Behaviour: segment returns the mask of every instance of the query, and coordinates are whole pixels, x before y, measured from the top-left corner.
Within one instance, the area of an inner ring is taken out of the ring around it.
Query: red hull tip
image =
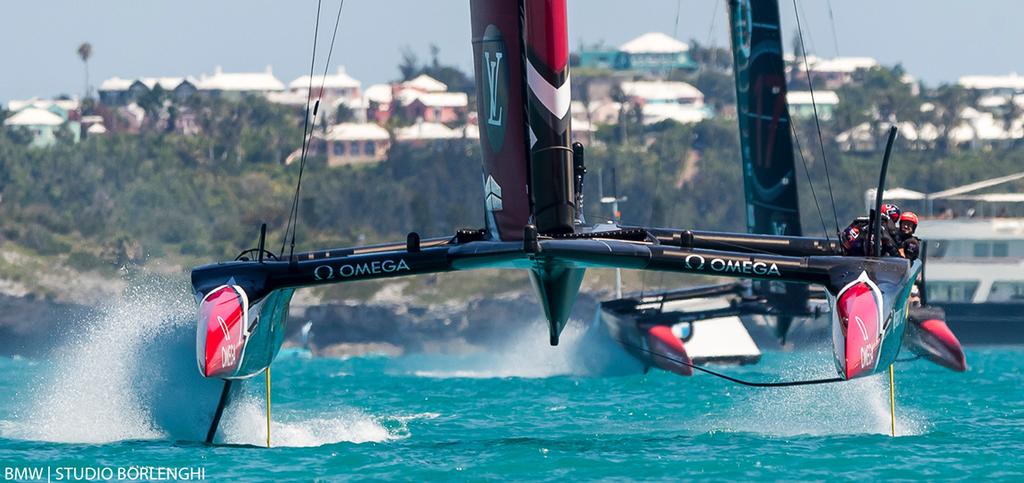
[[[877,365],[881,343],[881,312],[880,297],[870,281],[862,278],[845,288],[840,294],[836,305],[839,315],[845,341],[843,354],[839,354],[837,349],[837,359],[841,356],[844,362],[842,374],[846,379],[852,379],[873,373]]]
[[[197,333],[197,352],[200,371],[205,377],[224,377],[232,375],[240,366],[245,342],[245,322],[247,315],[247,300],[243,290],[237,287],[225,285],[210,292],[201,302],[199,312],[199,327]]]
[[[933,340],[937,343],[939,352],[942,354],[936,357],[928,357],[933,361],[956,372],[965,372],[967,369],[966,358],[961,344],[944,320],[930,319],[921,323],[921,329],[930,335]]]
[[[659,368],[684,376],[692,376],[693,368],[686,364],[692,364],[691,360],[686,351],[682,341],[672,333],[671,327],[665,326],[655,326],[647,331],[647,340],[650,350],[655,353],[675,359],[683,363],[663,357],[654,357],[655,362]]]

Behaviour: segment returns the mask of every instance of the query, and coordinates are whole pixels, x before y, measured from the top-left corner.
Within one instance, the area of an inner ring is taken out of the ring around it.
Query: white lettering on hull
[[[331,280],[337,278],[345,278],[360,277],[374,275],[387,274],[400,271],[409,271],[410,267],[404,259],[393,260],[389,260],[376,261],[341,265],[337,267],[330,265],[322,265],[318,266],[313,270],[314,280]]]
[[[706,266],[715,272],[728,273],[748,274],[764,276],[781,276],[781,273],[776,263],[768,263],[759,261],[747,260],[727,260],[719,258],[712,258],[709,263],[702,255],[691,254],[684,259],[685,268],[691,270],[700,271],[704,271]]]

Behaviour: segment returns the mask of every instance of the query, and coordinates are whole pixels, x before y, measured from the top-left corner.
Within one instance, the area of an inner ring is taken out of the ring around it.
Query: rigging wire
[[[621,344],[625,346],[653,356],[661,358],[711,375],[737,384],[752,387],[788,387],[812,385],[826,384],[846,381],[840,377],[810,380],[767,382],[748,381],[736,378],[680,359],[643,348],[620,339],[615,339]]]
[[[303,142],[300,158],[299,172],[289,220],[289,225],[291,229],[291,235],[290,256],[294,254],[295,240],[299,219],[298,215],[299,211],[301,185],[308,152],[316,122],[316,118],[324,91],[327,73],[333,53],[345,1],[341,0],[336,16],[329,49],[325,63],[317,98],[313,106],[311,119],[310,116],[309,107],[313,89],[313,74],[315,66],[319,20],[322,0],[318,0],[317,20],[314,35],[314,41],[307,95],[306,114],[304,121]],[[287,230],[285,236],[287,241]]]
[[[309,84],[308,88],[303,127],[302,144],[300,158],[300,175],[293,198],[285,231],[280,253],[283,255],[284,249],[288,241],[288,237],[289,233],[292,229],[293,222],[296,216],[297,206],[301,184],[301,175],[306,154],[307,144],[307,136],[309,128],[310,102],[312,94],[312,84],[315,65],[319,23],[322,4],[322,0],[318,0],[311,59],[309,73]]]
[[[836,27],[831,0],[827,0],[827,4],[829,16],[831,27],[831,31],[833,39],[834,45],[835,56],[839,58],[840,53]]]
[[[677,7],[675,17],[675,26],[674,26],[672,38],[676,40],[678,32],[679,17],[680,19],[681,6],[682,0],[677,0]]]
[[[818,112],[816,105],[812,79],[807,58],[806,48],[800,18],[797,0],[793,0],[794,11],[796,20],[801,47],[804,54],[803,59],[804,67],[811,100],[817,134],[828,186],[835,223],[836,234],[837,238],[841,232],[838,223],[837,209],[834,196],[823,139]]]
[[[796,147],[795,147],[803,165],[814,203],[822,225],[823,232],[827,240],[830,238],[827,230],[827,225],[823,216],[818,200],[806,159],[803,152],[795,122],[792,116],[790,116],[790,125]]]

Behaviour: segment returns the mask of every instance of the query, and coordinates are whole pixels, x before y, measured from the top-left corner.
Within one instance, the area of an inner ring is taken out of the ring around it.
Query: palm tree
[[[88,61],[92,53],[92,45],[88,42],[84,42],[78,47],[77,52],[82,61],[83,61],[85,74],[85,91],[84,98],[88,98],[90,93],[89,84],[89,80]]]

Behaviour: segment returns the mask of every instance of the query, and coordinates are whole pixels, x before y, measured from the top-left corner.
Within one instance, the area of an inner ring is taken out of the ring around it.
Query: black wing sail
[[[786,101],[786,88],[778,4],[776,0],[729,0],[729,9],[735,76],[748,233],[785,236],[802,236],[800,218],[790,118]],[[807,290],[804,285],[758,282],[754,284],[755,292],[765,297],[785,313],[800,313],[806,309]],[[784,335],[788,324],[780,320],[780,335]]]

